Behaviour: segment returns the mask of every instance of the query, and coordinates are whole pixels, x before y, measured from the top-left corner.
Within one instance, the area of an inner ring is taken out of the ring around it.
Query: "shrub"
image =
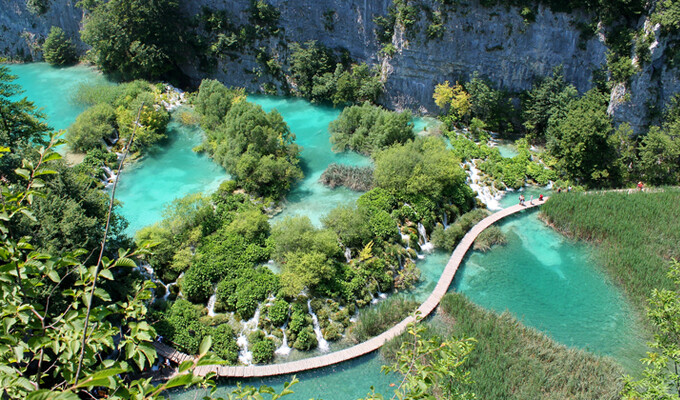
[[[295,349],[300,350],[306,351],[318,347],[318,342],[316,336],[311,326],[306,326],[308,327],[302,329],[297,335],[296,339],[293,346]]]
[[[332,163],[323,172],[319,180],[322,184],[334,188],[338,186],[344,186],[355,191],[366,191],[371,189],[373,185],[373,168],[369,166],[365,167],[351,166],[340,164]]]
[[[212,345],[211,350],[216,353],[216,355],[225,360],[230,364],[234,364],[238,361],[239,347],[236,341],[233,329],[230,325],[224,323],[214,328],[211,332],[212,340]]]
[[[376,306],[364,309],[360,311],[355,325],[352,331],[353,339],[358,342],[362,342],[380,334],[405,318],[418,307],[418,302],[401,298],[391,298],[380,303]]]
[[[275,348],[275,344],[271,338],[266,338],[259,341],[252,346],[251,350],[253,354],[253,361],[258,364],[267,363],[273,360],[274,356]]]
[[[60,66],[76,63],[76,50],[71,40],[66,35],[62,29],[53,25],[42,47],[43,57],[48,64]]]
[[[492,246],[497,245],[502,245],[507,243],[507,239],[506,237],[499,227],[494,225],[489,227],[479,234],[474,243],[473,249],[484,252],[489,250]]]
[[[275,326],[282,326],[286,321],[288,317],[289,303],[282,299],[278,299],[268,310],[268,316],[271,322]]]
[[[89,108],[77,117],[75,122],[68,128],[66,136],[71,148],[75,151],[82,152],[87,152],[94,149],[103,147],[105,139],[112,138],[116,133],[116,117],[114,108],[107,104],[98,104]]]

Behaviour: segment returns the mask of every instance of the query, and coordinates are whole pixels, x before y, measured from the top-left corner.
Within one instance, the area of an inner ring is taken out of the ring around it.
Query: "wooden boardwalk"
[[[218,376],[243,378],[256,377],[262,377],[297,373],[303,371],[329,366],[365,355],[378,349],[388,341],[404,332],[408,324],[414,321],[414,316],[409,316],[395,326],[379,335],[359,344],[346,349],[318,356],[291,362],[278,364],[239,366],[222,366],[218,365],[200,366],[195,369],[194,374],[203,376],[214,371]],[[432,313],[446,293],[456,273],[466,254],[479,234],[494,223],[508,216],[543,204],[548,198],[546,197],[542,203],[534,199],[534,204],[518,205],[506,208],[487,217],[474,226],[464,237],[453,252],[434,290],[427,299],[418,309],[420,315],[424,317]],[[194,359],[194,356],[189,356],[161,343],[154,343],[159,354],[176,363]]]

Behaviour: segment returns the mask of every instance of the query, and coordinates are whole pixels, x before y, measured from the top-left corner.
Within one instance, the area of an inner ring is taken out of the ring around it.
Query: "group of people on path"
[[[525,196],[522,194],[520,194],[519,199],[519,205],[523,206],[527,205],[525,203]],[[530,200],[530,204],[533,205],[534,203],[534,197],[535,196],[531,195]],[[543,201],[543,194],[540,194],[538,198],[538,201],[541,202]]]

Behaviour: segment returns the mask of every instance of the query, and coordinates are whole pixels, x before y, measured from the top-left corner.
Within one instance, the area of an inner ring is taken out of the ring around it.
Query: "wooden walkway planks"
[[[262,377],[296,373],[308,370],[329,366],[368,354],[378,349],[388,341],[404,332],[409,324],[414,321],[414,316],[409,316],[393,327],[379,335],[349,348],[323,355],[281,364],[240,366],[219,366],[215,365],[199,367],[193,372],[197,375],[203,376],[214,371],[218,376],[229,377]],[[423,317],[432,313],[446,293],[456,273],[466,254],[479,234],[491,225],[508,216],[542,204],[549,198],[545,197],[543,203],[535,199],[533,204],[528,203],[524,206],[518,205],[506,208],[487,217],[474,226],[463,238],[454,251],[447,264],[434,290],[418,310]],[[158,354],[176,363],[194,359],[194,357],[177,351],[171,347],[158,342],[154,342]]]

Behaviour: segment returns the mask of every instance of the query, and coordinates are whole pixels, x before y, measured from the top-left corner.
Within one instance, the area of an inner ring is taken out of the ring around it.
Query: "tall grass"
[[[366,308],[360,311],[356,322],[352,332],[352,338],[357,342],[362,342],[380,334],[389,329],[405,318],[419,306],[418,302],[401,298],[390,297],[390,298],[380,303],[375,306]]]
[[[355,191],[367,191],[373,188],[373,167],[370,166],[364,167],[351,166],[342,164],[332,163],[327,168],[322,174],[319,181],[323,184],[332,188],[339,186],[344,186]]]
[[[615,281],[619,283],[641,311],[646,304],[646,300],[654,288],[674,288],[671,281],[667,276],[669,259],[680,257],[680,190],[669,188],[662,192],[636,192],[629,194],[620,192],[590,193],[567,193],[553,196],[542,208],[544,218],[558,229],[570,235],[598,244],[596,254]]]
[[[594,355],[582,350],[568,348],[555,342],[544,334],[523,325],[508,313],[498,315],[475,305],[462,295],[451,293],[443,298],[440,307],[440,317],[428,323],[425,336],[454,337],[474,337],[477,342],[464,368],[469,371],[474,382],[468,389],[476,394],[479,399],[617,399],[622,388],[622,369],[611,359]],[[381,353],[393,361],[395,352],[407,337],[403,335],[385,344]]]

